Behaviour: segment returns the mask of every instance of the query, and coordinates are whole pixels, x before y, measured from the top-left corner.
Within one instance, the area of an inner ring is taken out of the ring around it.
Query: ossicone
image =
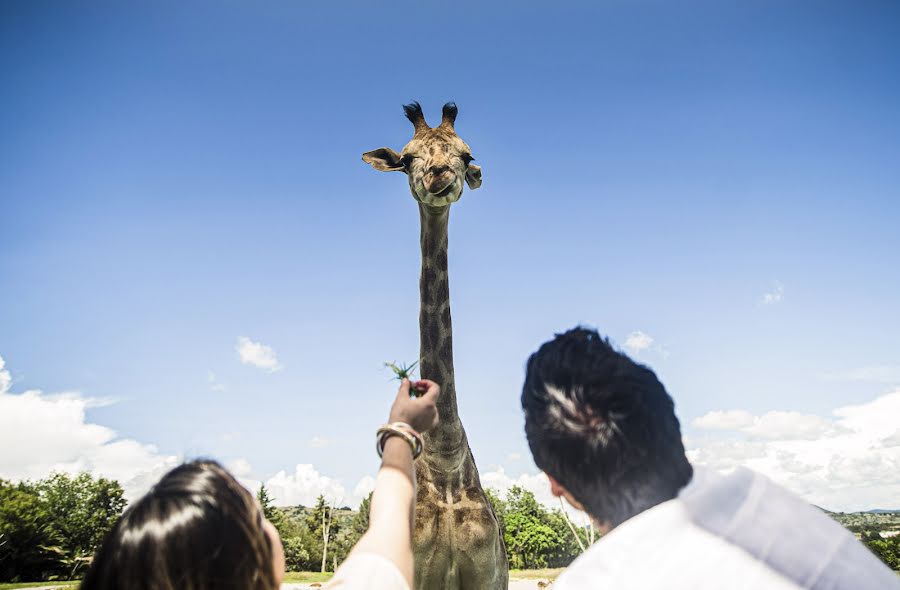
[[[420,105],[416,100],[408,104],[402,106],[406,117],[414,126],[415,132],[415,136],[430,129],[425,119],[424,114]]]
[[[450,101],[444,105],[442,111],[442,126],[453,128],[458,112],[458,108],[455,102]]]

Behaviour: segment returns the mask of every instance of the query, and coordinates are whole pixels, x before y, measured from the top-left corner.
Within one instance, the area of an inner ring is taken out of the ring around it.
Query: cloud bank
[[[692,421],[692,427],[711,433],[690,442],[688,454],[694,463],[725,471],[740,465],[759,471],[813,503],[832,510],[851,511],[878,508],[899,509],[900,502],[900,388],[865,403],[836,408],[826,417],[791,411],[774,411],[756,416],[743,410],[712,411]]]
[[[110,402],[86,397],[78,393],[69,393],[50,395],[34,389],[20,394],[9,393],[12,381],[2,358],[0,358],[0,450],[0,477],[13,480],[44,478],[52,472],[75,473],[85,471],[117,480],[122,484],[128,498],[133,499],[141,494],[166,471],[178,463],[180,459],[173,455],[160,454],[154,446],[118,436],[115,430],[86,421],[86,409]]]
[[[54,472],[77,473],[83,471],[120,481],[130,502],[139,498],[170,469],[182,462],[182,456],[160,453],[155,446],[119,436],[113,429],[89,421],[86,416],[87,409],[111,403],[77,393],[48,394],[35,390],[15,394],[10,392],[12,378],[0,356],[0,477],[14,481],[44,478]],[[375,480],[370,476],[363,477],[349,494],[340,482],[321,474],[311,464],[298,464],[290,474],[283,470],[264,481],[277,505],[313,504],[320,493],[328,499],[355,507],[371,490]],[[254,468],[244,458],[228,461],[227,466],[246,487],[255,493],[261,482],[252,478]]]

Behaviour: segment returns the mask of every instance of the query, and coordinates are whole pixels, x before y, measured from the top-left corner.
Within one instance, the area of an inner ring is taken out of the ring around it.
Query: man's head
[[[592,330],[575,328],[542,345],[529,359],[521,400],[525,414],[527,439],[536,464],[550,477],[554,493],[574,499],[596,520],[614,526],[649,508],[674,497],[692,476],[692,469],[686,458],[672,399],[652,371],[613,349],[608,341]]]
[[[458,200],[462,194],[464,181],[473,191],[482,184],[481,168],[470,162],[474,159],[468,146],[455,132],[454,125],[458,111],[454,103],[444,104],[441,124],[433,128],[429,127],[419,104],[414,102],[404,106],[404,112],[414,127],[414,136],[399,154],[390,148],[384,147],[363,154],[363,160],[379,171],[400,171],[407,174],[412,195],[418,202],[435,207],[445,207]]]

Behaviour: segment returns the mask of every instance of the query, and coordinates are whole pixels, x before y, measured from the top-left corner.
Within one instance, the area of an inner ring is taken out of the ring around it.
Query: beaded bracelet
[[[406,423],[398,422],[382,425],[377,431],[376,440],[376,447],[379,457],[383,457],[384,446],[387,439],[393,436],[399,436],[405,440],[410,446],[414,460],[418,458],[424,450],[424,443],[421,435]]]

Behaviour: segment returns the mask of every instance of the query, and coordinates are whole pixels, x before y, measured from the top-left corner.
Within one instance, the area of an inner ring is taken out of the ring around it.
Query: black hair
[[[129,507],[102,543],[81,585],[80,590],[277,590],[272,558],[273,548],[263,528],[263,515],[253,496],[222,466],[212,461],[194,461],[177,467],[164,476],[146,495]]]
[[[690,481],[693,472],[685,454],[673,401],[651,369],[635,362],[615,349],[594,330],[577,327],[545,343],[528,360],[521,401],[525,416],[526,437],[537,466],[558,481],[596,519],[614,526],[649,508],[674,497]]]

